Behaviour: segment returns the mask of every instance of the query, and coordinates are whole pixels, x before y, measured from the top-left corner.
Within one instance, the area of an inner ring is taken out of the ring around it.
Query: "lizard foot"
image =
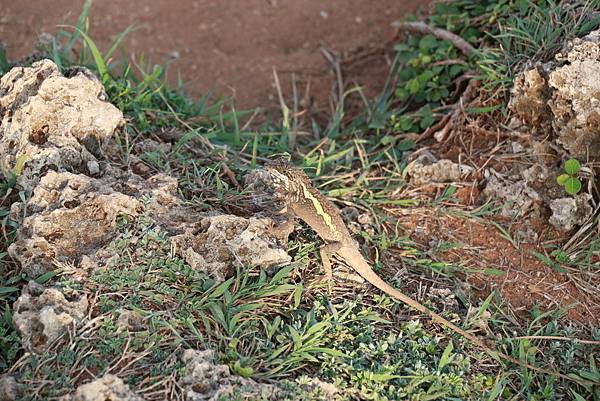
[[[366,281],[363,277],[358,274],[352,273],[348,273],[341,271],[336,271],[334,274],[335,279],[338,280],[345,282],[350,282],[354,284],[364,284]]]

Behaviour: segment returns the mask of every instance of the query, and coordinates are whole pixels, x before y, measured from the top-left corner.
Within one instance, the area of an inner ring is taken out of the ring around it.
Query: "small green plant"
[[[6,54],[6,50],[2,47],[0,47],[0,75],[4,74],[10,70],[10,65],[7,58]]]
[[[570,159],[565,162],[563,168],[565,172],[557,177],[557,183],[565,188],[566,192],[571,195],[575,195],[579,193],[582,188],[582,184],[580,180],[577,176],[581,168],[579,161],[575,159]]]
[[[406,132],[419,132],[433,124],[437,119],[434,109],[443,105],[444,101],[453,95],[456,89],[457,78],[469,69],[468,63],[462,60],[459,52],[450,42],[438,39],[431,35],[426,35],[421,37],[409,36],[406,42],[395,45],[398,61],[402,66],[398,73],[398,80],[395,92],[395,98],[409,109],[407,113],[400,115],[394,126],[395,130]]]
[[[16,189],[16,176],[15,171],[20,173],[20,167],[16,166],[12,171],[4,172],[0,171],[0,372],[7,371],[18,358],[20,347],[19,337],[13,324],[12,317],[12,306],[20,292],[21,276],[9,274],[13,271],[13,266],[8,257],[7,248],[14,241],[18,224],[10,218],[10,205],[22,195]]]

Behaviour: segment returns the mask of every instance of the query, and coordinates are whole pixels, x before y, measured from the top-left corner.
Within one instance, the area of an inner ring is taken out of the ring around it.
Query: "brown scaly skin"
[[[359,274],[370,283],[387,294],[413,308],[427,315],[434,321],[449,328],[479,347],[493,357],[500,358],[541,373],[557,376],[567,380],[589,384],[595,383],[575,378],[556,372],[534,366],[492,349],[485,344],[483,340],[459,327],[383,281],[372,269],[360,253],[356,244],[344,223],[336,206],[320,193],[312,184],[308,176],[302,171],[296,168],[284,159],[277,159],[266,164],[266,168],[273,178],[273,182],[279,197],[285,201],[285,209],[281,212],[289,216],[285,223],[276,229],[278,236],[284,240],[293,229],[294,217],[298,217],[311,227],[326,244],[320,248],[320,252],[326,279],[332,280],[331,256],[336,255],[341,258],[347,263]]]

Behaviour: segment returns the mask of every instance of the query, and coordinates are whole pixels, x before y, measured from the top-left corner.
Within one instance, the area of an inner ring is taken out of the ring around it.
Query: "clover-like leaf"
[[[565,172],[570,175],[574,175],[578,173],[579,172],[581,167],[579,161],[575,159],[570,159],[565,162],[564,167]]]
[[[576,195],[580,191],[582,187],[582,182],[578,179],[573,177],[569,177],[565,182],[565,190],[568,194],[572,195]]]
[[[558,176],[556,180],[559,185],[564,186],[567,179],[571,178],[572,177],[568,174],[562,174]]]

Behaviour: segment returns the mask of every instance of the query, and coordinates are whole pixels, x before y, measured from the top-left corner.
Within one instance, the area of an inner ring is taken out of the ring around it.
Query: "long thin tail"
[[[449,321],[438,314],[432,311],[420,303],[391,286],[378,276],[355,247],[345,246],[336,252],[345,260],[365,279],[380,290],[414,309],[427,315],[435,322],[447,327],[465,338],[480,348],[493,357],[498,357],[505,360],[527,368],[544,374],[557,376],[570,381],[587,384],[597,385],[599,383],[572,377],[557,372],[542,368],[537,367],[505,354],[499,351],[494,350],[485,344],[483,340],[459,327]]]

